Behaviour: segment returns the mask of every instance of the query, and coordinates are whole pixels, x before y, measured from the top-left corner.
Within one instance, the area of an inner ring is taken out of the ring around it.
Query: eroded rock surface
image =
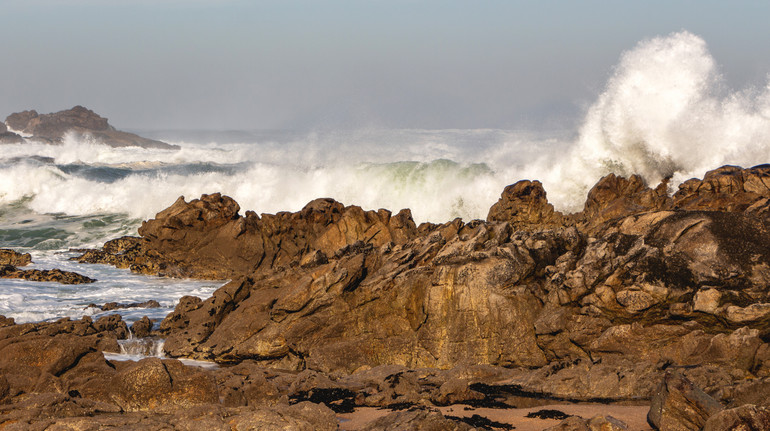
[[[667,181],[652,189],[639,177],[606,176],[590,192],[582,213],[564,215],[554,211],[538,181],[523,181],[507,187],[486,220],[415,225],[409,212],[368,211],[327,199],[317,199],[297,213],[242,214],[236,201],[216,193],[188,202],[182,198],[140,227],[139,236],[116,239],[77,258],[82,262],[107,263],[149,274],[231,280],[206,300],[186,296],[160,325],[168,355],[212,360],[237,366],[216,372],[214,380],[223,409],[319,402],[337,410],[356,406],[435,405],[463,402],[479,405],[522,406],[545,400],[644,402],[666,393],[661,404],[677,404],[677,394],[697,392],[672,382],[672,369],[718,404],[740,407],[733,399],[759,404],[760,394],[770,393],[770,345],[766,342],[770,319],[770,211],[770,166],[741,169],[727,166],[708,173],[703,180],[689,180],[669,197]],[[154,361],[154,383],[173,393],[163,378],[169,364]],[[143,401],[172,411],[187,405],[182,401]],[[689,427],[701,427],[717,410],[706,408]],[[123,410],[134,409],[128,396],[115,406]],[[208,377],[196,383],[203,391]],[[395,414],[391,420],[412,420]],[[208,391],[195,396],[208,400]]]

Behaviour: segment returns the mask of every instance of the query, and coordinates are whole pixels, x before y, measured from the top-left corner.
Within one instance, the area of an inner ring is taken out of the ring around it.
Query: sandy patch
[[[487,418],[493,421],[510,424],[516,427],[516,431],[540,431],[546,428],[559,424],[562,420],[552,419],[526,418],[527,414],[545,409],[557,410],[569,415],[579,416],[588,419],[598,415],[605,416],[609,415],[626,423],[630,431],[647,431],[652,430],[645,419],[650,406],[637,406],[594,404],[554,404],[550,405],[527,408],[498,409],[486,408],[476,408],[464,405],[455,405],[437,408],[446,416],[470,417],[476,414]],[[357,408],[355,412],[346,414],[338,414],[341,430],[359,430],[368,423],[390,413],[391,410],[367,407]]]

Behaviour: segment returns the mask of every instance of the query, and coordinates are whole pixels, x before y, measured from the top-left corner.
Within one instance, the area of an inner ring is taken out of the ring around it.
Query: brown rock
[[[145,358],[134,365],[116,374],[111,385],[111,397],[124,411],[168,411],[180,407],[188,407],[201,404],[217,403],[219,399],[215,383],[209,376],[193,367],[188,367],[175,360],[163,360],[156,358]]]
[[[0,375],[0,402],[1,402],[9,395],[10,391],[10,385],[7,379],[4,375]]]
[[[103,311],[110,311],[118,309],[141,308],[159,308],[160,304],[154,300],[150,300],[139,303],[120,304],[116,302],[110,302],[103,305],[99,308]],[[97,307],[94,303],[89,306]]]
[[[515,269],[503,259],[462,262],[459,256],[433,268],[410,270],[422,252],[417,249],[390,252],[399,263],[385,265],[376,257],[365,252],[345,256],[320,267],[296,270],[260,280],[237,280],[223,287],[199,308],[188,312],[176,311],[162,324],[162,328],[178,328],[168,335],[164,348],[172,355],[190,355],[234,363],[245,359],[270,360],[304,358],[305,363],[318,370],[353,370],[363,365],[398,364],[414,367],[429,366],[450,367],[461,360],[471,363],[496,363],[502,365],[543,365],[546,359],[536,344],[531,321],[528,294],[500,291],[508,278],[516,275]],[[435,249],[435,245],[426,240],[425,249]]]
[[[0,265],[0,278],[14,278],[23,279],[31,281],[50,282],[56,282],[64,284],[82,284],[95,282],[97,280],[76,273],[57,269],[49,270],[40,270],[36,269],[26,270],[20,270],[11,265]]]
[[[647,417],[649,422],[655,429],[676,431],[681,430],[701,430],[709,418],[724,409],[720,403],[696,387],[689,381],[676,372],[667,372],[662,382],[652,400],[650,410]]]
[[[404,430],[436,431],[441,430],[454,431],[469,430],[473,429],[471,426],[462,422],[446,418],[439,413],[424,410],[396,411],[377,419],[363,428],[366,431],[382,431],[399,429]]]
[[[0,265],[24,266],[31,263],[31,255],[27,253],[22,254],[10,249],[0,249]]]
[[[227,196],[213,193],[187,203],[182,197],[151,220],[144,222],[139,232],[143,239],[121,239],[121,246],[108,243],[102,251],[89,251],[77,259],[82,262],[113,264],[139,272],[162,275],[222,279],[248,274],[255,270],[276,270],[299,264],[307,254],[319,256],[317,264],[324,262],[323,256],[332,256],[337,252],[354,245],[379,247],[392,242],[399,244],[415,237],[416,228],[407,209],[394,216],[388,211],[364,211],[356,206],[346,207],[330,199],[319,199],[310,203],[299,213],[264,214],[261,219],[252,212],[247,212],[245,217],[239,217],[239,205]]]
[[[498,202],[491,207],[486,221],[495,221],[510,222],[517,229],[525,228],[534,225],[541,226],[562,225],[565,221],[562,214],[554,210],[553,205],[548,203],[545,190],[539,181],[522,180],[505,188]]]
[[[139,320],[135,322],[131,327],[134,337],[139,338],[149,337],[152,329],[153,323],[146,315]]]
[[[24,139],[20,135],[10,132],[6,132],[4,133],[0,133],[0,144],[16,144],[24,142]]]
[[[0,374],[4,375],[9,386],[6,396],[12,399],[21,394],[47,392],[65,394],[69,391],[73,393],[94,394],[101,402],[110,400],[98,395],[106,385],[104,376],[108,376],[114,370],[107,365],[101,352],[106,349],[114,351],[118,350],[116,329],[126,326],[117,315],[117,320],[111,324],[95,325],[88,316],[76,321],[61,319],[56,322],[31,323],[5,326],[0,329]]]
[[[29,110],[11,114],[6,118],[5,123],[7,126],[14,130],[20,131],[24,131],[28,126],[31,121],[40,115],[34,110]]]
[[[249,361],[245,361],[232,367],[221,368],[215,371],[215,376],[222,404],[229,407],[244,406],[256,407],[263,406],[271,406],[281,403],[286,404],[288,400],[287,396],[290,389],[280,390],[277,384],[268,380],[269,374],[268,370],[258,366]]]
[[[251,430],[260,429],[273,430],[286,429],[302,431],[330,431],[338,429],[338,423],[333,411],[324,406],[307,402],[303,402],[295,405],[287,406],[280,405],[267,409],[248,410],[229,419],[228,424],[232,430]]]
[[[611,174],[602,178],[589,192],[582,215],[587,221],[589,225],[596,226],[605,221],[628,216],[636,213],[654,210],[660,210],[666,208],[670,202],[667,193],[667,181],[662,182],[656,189],[650,189],[639,175],[632,175],[629,179]]]
[[[319,390],[349,391],[344,398],[366,405],[385,405],[388,398],[414,403],[486,396],[470,379],[429,377],[401,370],[380,375],[380,364],[447,369],[459,364],[530,368],[513,377],[511,383],[530,393],[564,399],[642,399],[652,395],[666,369],[695,365],[683,372],[711,393],[745,379],[770,375],[770,347],[761,338],[769,329],[767,306],[770,302],[770,233],[767,228],[770,200],[762,195],[763,170],[724,169],[703,179],[709,186],[680,193],[676,206],[665,193],[665,182],[653,191],[638,178],[605,177],[591,192],[583,214],[563,216],[553,213],[538,182],[521,182],[508,187],[487,221],[414,225],[408,212],[366,211],[327,199],[314,200],[300,212],[241,216],[234,200],[217,194],[188,202],[181,199],[142,226],[140,238],[121,238],[83,256],[82,260],[108,262],[146,273],[232,279],[205,301],[187,296],[161,324],[167,353],[234,364],[251,361],[262,366],[298,371],[312,369],[334,383],[329,388],[312,382]],[[227,398],[233,407],[260,403],[235,394],[251,385],[275,394],[268,403],[281,399],[293,383],[229,376]],[[380,384],[338,380],[342,375],[373,366]],[[738,193],[738,205],[728,205],[729,193]],[[434,379],[428,391],[423,379]],[[690,210],[688,205],[713,211]]]
[[[623,422],[611,416],[596,416],[590,419],[586,419],[576,416],[572,416],[562,421],[559,425],[547,428],[543,431],[621,431],[628,430],[628,426]]]
[[[691,179],[681,184],[678,191],[673,195],[673,204],[675,208],[694,210],[701,210],[739,212],[744,211],[762,199],[770,197],[770,192],[768,188],[770,184],[770,165],[761,165],[746,169],[735,166],[724,166],[706,173],[703,180]]]
[[[736,408],[724,410],[714,414],[706,421],[703,427],[703,431],[736,431],[765,430],[770,429],[770,411],[766,408],[748,404]]]

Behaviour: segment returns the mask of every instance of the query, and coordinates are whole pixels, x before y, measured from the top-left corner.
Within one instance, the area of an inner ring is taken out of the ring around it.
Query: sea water
[[[160,320],[184,294],[206,298],[224,282],[183,280],[143,276],[106,266],[74,264],[68,260],[71,248],[95,247],[121,235],[135,235],[141,223],[183,196],[189,201],[205,193],[221,192],[234,198],[244,210],[266,213],[300,210],[307,202],[323,196],[368,209],[411,209],[415,222],[444,222],[460,217],[467,221],[484,217],[505,186],[521,179],[542,180],[550,201],[561,211],[580,211],[591,186],[606,173],[639,174],[652,186],[670,176],[671,192],[683,181],[725,164],[748,166],[770,162],[770,87],[767,83],[744,89],[728,89],[704,41],[691,33],[683,32],[643,41],[622,55],[604,90],[587,109],[579,127],[566,127],[560,130],[428,130],[410,129],[190,131],[136,131],[146,136],[179,145],[179,149],[112,148],[88,139],[67,137],[62,145],[35,143],[3,145],[0,154],[0,246],[32,253],[36,267],[72,270],[100,280],[94,284],[73,286],[0,279],[0,313],[21,322],[101,314],[88,303],[159,301],[163,308],[118,310],[130,323],[144,315]]]

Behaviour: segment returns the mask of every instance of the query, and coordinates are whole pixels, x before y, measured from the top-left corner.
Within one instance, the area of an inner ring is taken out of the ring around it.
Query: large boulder
[[[211,376],[192,367],[188,367],[175,360],[163,360],[156,358],[147,358],[117,373],[113,378],[110,386],[112,400],[125,411],[170,411],[180,407],[187,408],[202,404],[214,404],[219,402],[217,387]]]
[[[26,131],[29,125],[32,120],[39,117],[39,114],[34,110],[27,110],[9,115],[5,120],[5,124],[12,129],[16,131]]]
[[[724,166],[706,173],[703,179],[691,179],[681,184],[678,190],[673,196],[673,204],[675,208],[693,210],[726,211],[733,212],[746,210],[759,201],[770,198],[770,165],[760,165],[748,169],[744,169],[736,166]]]
[[[719,402],[709,396],[680,374],[676,372],[667,372],[664,377],[658,389],[652,399],[650,410],[647,417],[650,424],[656,429],[664,431],[692,431],[701,430],[709,418],[725,409]]]
[[[86,393],[101,393],[99,388],[105,380],[98,376],[108,375],[114,371],[106,363],[101,351],[118,352],[119,348],[117,340],[126,338],[128,334],[126,324],[116,315],[103,317],[94,322],[89,316],[75,321],[65,318],[55,322],[16,324],[10,323],[0,327],[0,375],[4,376],[8,385],[5,396],[14,397],[29,393],[66,393],[70,390]]]
[[[654,189],[649,188],[643,179],[636,174],[627,179],[613,174],[609,174],[603,178],[589,191],[582,215],[589,226],[598,226],[607,221],[641,212],[664,209],[668,205],[670,200],[667,194],[667,181],[664,181]]]
[[[509,222],[517,229],[532,227],[555,226],[563,225],[566,220],[560,212],[555,211],[553,205],[548,203],[546,193],[542,185],[539,181],[522,180],[505,188],[499,200],[490,209],[486,221],[496,221]]]

